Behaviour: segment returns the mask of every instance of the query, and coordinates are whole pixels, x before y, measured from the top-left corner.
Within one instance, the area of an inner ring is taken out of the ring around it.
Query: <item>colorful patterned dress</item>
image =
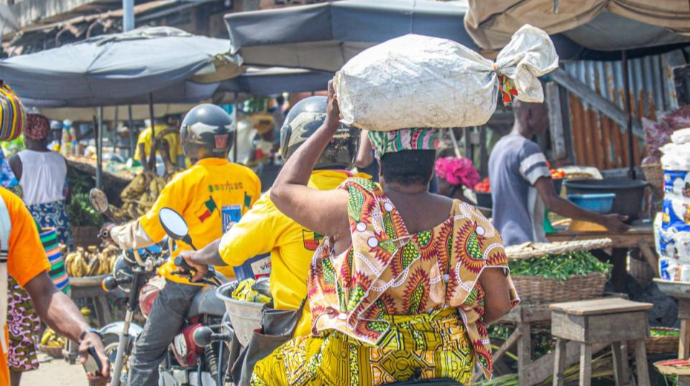
[[[506,258],[500,237],[488,221],[473,207],[456,200],[447,220],[430,230],[410,235],[400,214],[378,185],[370,181],[350,178],[341,187],[349,191],[348,208],[352,241],[351,248],[339,255],[334,255],[331,238],[326,238],[315,254],[308,281],[309,300],[313,318],[313,336],[293,339],[279,348],[270,356],[256,365],[252,380],[252,385],[377,385],[414,379],[451,378],[466,385],[471,383],[475,364],[489,377],[492,369],[491,352],[486,328],[482,320],[484,294],[477,280],[485,267],[507,268]],[[512,305],[520,301],[510,281]]]

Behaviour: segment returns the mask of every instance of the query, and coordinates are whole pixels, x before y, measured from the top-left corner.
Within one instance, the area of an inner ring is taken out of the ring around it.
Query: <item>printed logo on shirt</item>
[[[305,249],[315,252],[324,236],[315,232],[307,230],[302,230],[303,240],[303,244]]]
[[[213,199],[213,197],[209,197],[209,198],[204,204],[201,211],[198,212],[197,215],[199,219],[202,223],[211,216],[213,212],[217,209],[217,205]]]
[[[243,187],[243,183],[241,182],[232,182],[226,181],[225,183],[215,184],[209,184],[208,187],[209,193],[213,193],[219,191],[225,191],[240,190],[244,189]]]

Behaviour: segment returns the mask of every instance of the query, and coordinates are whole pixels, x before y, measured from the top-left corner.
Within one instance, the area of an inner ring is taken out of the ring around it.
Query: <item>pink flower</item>
[[[472,162],[468,158],[462,157],[458,158],[454,157],[446,157],[444,158],[440,158],[436,161],[435,168],[438,177],[442,178],[449,182],[452,185],[462,185],[472,189],[480,181],[480,177]]]

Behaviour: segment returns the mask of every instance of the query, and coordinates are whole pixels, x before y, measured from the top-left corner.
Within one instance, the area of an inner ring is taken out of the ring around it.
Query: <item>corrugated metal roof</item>
[[[571,94],[569,98],[570,124],[573,139],[574,161],[582,165],[593,166],[603,169],[621,168],[628,166],[627,134],[624,129]],[[660,113],[674,109],[678,107],[672,72],[672,68],[687,64],[686,57],[690,56],[690,50],[686,48],[686,52],[679,50],[659,55],[629,60],[629,81],[631,92],[632,115],[638,119],[643,117],[655,120]],[[607,62],[595,61],[574,61],[565,63],[564,67],[569,74],[619,107],[624,110],[624,88],[622,62],[618,61]],[[635,138],[635,161],[638,166],[644,155],[643,148],[644,138]]]

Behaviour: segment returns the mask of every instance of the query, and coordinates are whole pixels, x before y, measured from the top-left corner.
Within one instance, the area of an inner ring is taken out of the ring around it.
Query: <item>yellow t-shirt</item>
[[[140,224],[148,236],[155,241],[161,241],[166,235],[157,216],[161,208],[168,207],[180,213],[188,224],[189,233],[196,248],[201,249],[223,235],[223,222],[221,212],[224,207],[232,207],[242,215],[248,211],[261,194],[260,180],[251,169],[219,158],[207,158],[199,161],[189,169],[176,175],[165,187],[149,212],[140,219]],[[178,241],[178,248],[172,259],[158,269],[158,274],[174,282],[191,284],[186,278],[171,273],[177,270],[173,258],[182,250],[190,250],[191,246]],[[234,277],[234,271],[229,267],[217,270],[228,277]]]
[[[248,213],[223,236],[219,248],[219,253],[226,264],[231,267],[238,266],[254,256],[270,251],[272,267],[270,282],[270,288],[275,309],[297,310],[307,294],[307,279],[310,263],[322,236],[304,228],[296,222],[278,210],[270,199],[270,195],[267,191]],[[324,190],[334,189],[350,176],[347,172],[325,170],[312,172],[308,186],[315,189]],[[310,334],[311,326],[311,316],[308,304],[306,304],[302,316],[295,332],[295,336],[305,336]]]
[[[178,162],[178,156],[183,154],[183,153],[178,132],[166,134],[163,138],[169,145],[171,161],[175,166]],[[151,145],[151,128],[149,127],[142,131],[139,135],[136,147],[135,148],[135,153],[134,160],[141,161],[141,155],[139,145],[140,144],[144,143],[146,156],[148,157]],[[154,126],[156,134],[160,133],[169,128],[166,124],[155,124]],[[159,150],[156,154],[160,154]]]
[[[4,200],[10,217],[11,227],[8,252],[8,273],[17,280],[20,286],[24,287],[27,283],[43,272],[50,270],[50,265],[43,248],[35,222],[20,198],[4,188],[0,188],[0,199]],[[7,356],[0,348],[0,382],[0,386],[10,386]],[[7,337],[7,327],[4,332]]]

